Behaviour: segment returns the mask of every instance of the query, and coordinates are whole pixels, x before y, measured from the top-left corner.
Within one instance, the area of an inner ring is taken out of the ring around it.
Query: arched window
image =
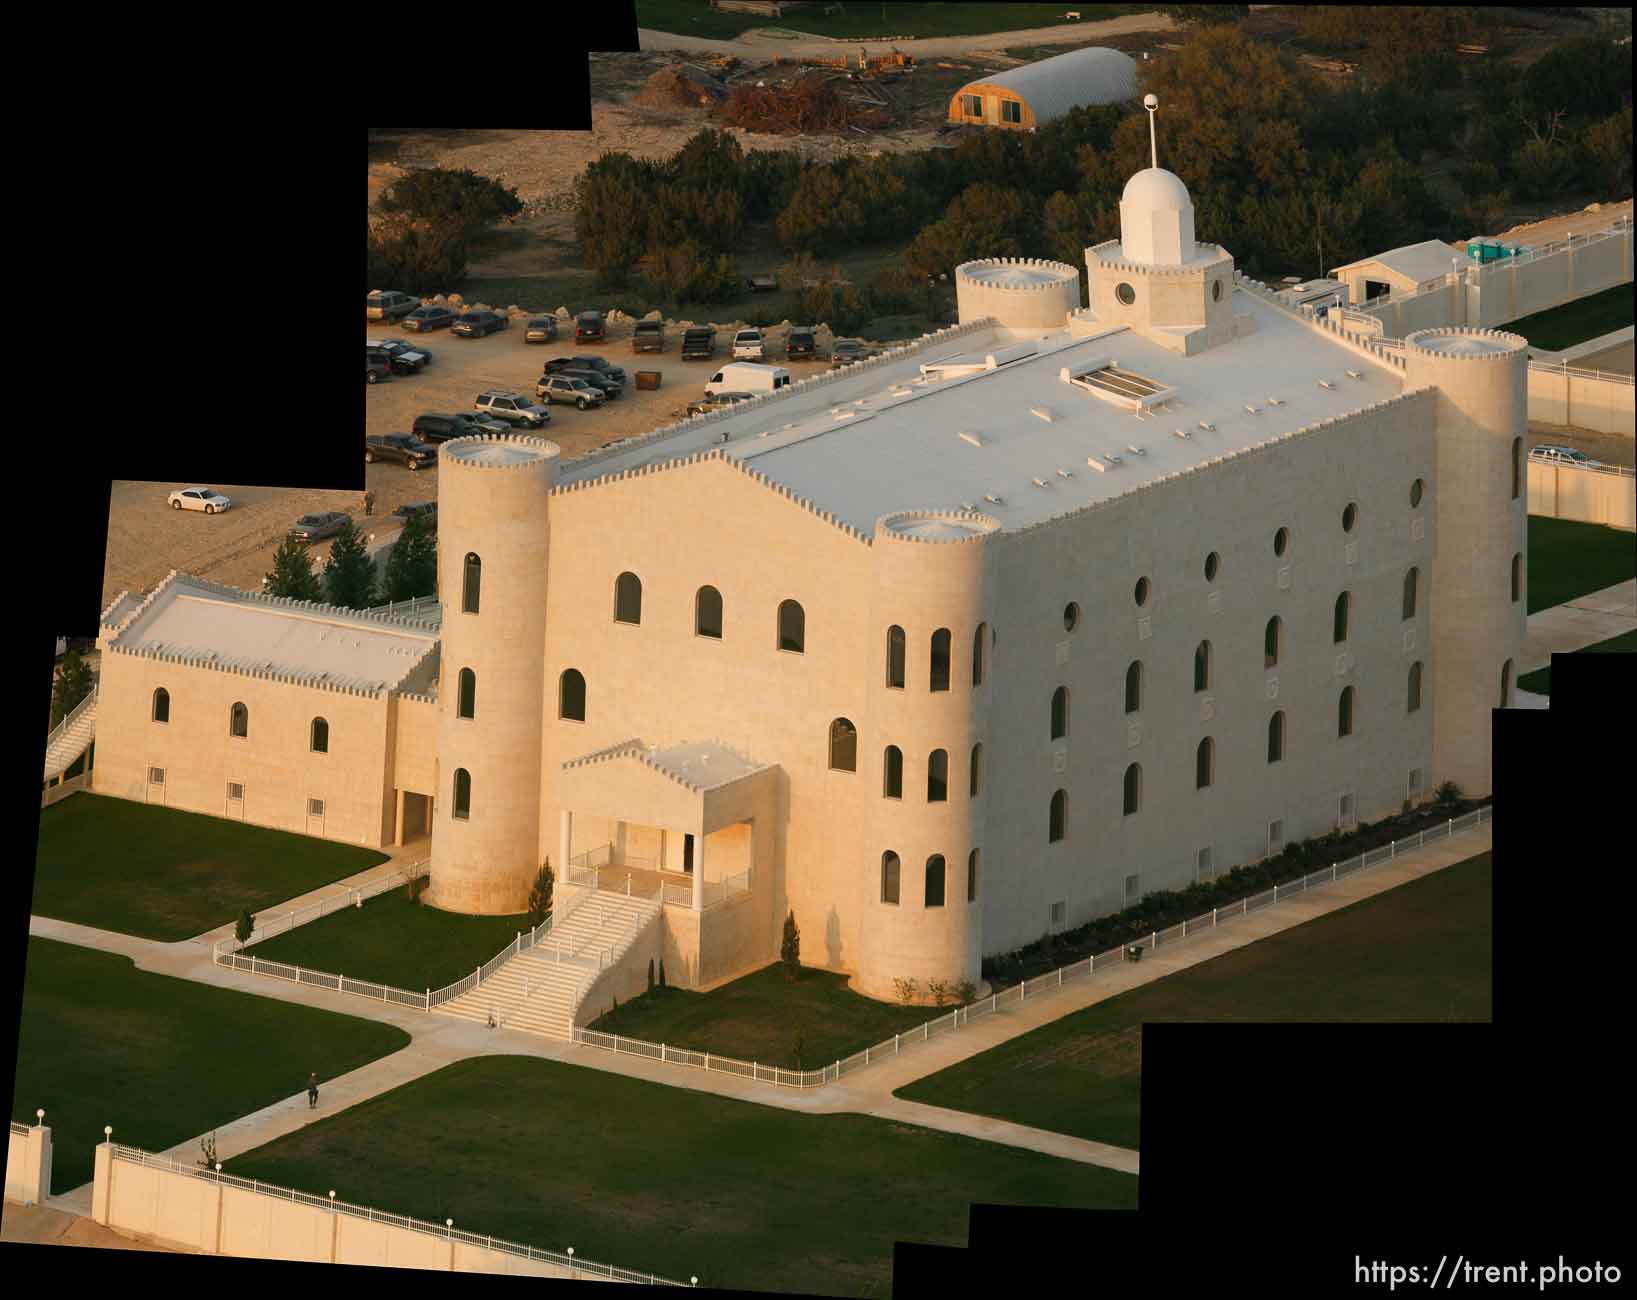
[[[481,580],[481,558],[474,553],[468,553],[464,560],[463,581],[462,612],[475,614],[479,612]]]
[[[931,643],[930,676],[929,687],[931,691],[948,691],[950,687],[951,647],[951,632],[947,629],[939,629],[932,634]]]
[[[456,819],[465,820],[470,817],[471,779],[468,770],[460,768],[454,772],[452,816]]]
[[[696,594],[696,635],[720,640],[723,635],[723,602],[719,591],[711,585],[701,586]]]
[[[1418,477],[1412,483],[1410,491],[1410,503],[1413,508],[1418,508],[1423,498],[1424,488],[1424,480]]]
[[[974,847],[969,854],[967,880],[967,902],[973,902],[977,900],[978,879],[980,860],[980,850]]]
[[[927,773],[927,802],[948,801],[948,762],[947,751],[941,748],[933,751],[929,754]]]
[[[248,710],[246,705],[241,702],[236,702],[230,708],[230,736],[247,739],[248,733]]]
[[[850,720],[844,717],[838,717],[831,722],[829,732],[829,766],[832,771],[856,772],[857,746],[857,730]]]
[[[973,745],[970,756],[969,797],[975,798],[980,795],[982,783],[983,746],[981,742]]]
[[[1273,541],[1273,549],[1276,557],[1281,558],[1285,555],[1289,543],[1290,531],[1288,527],[1281,526],[1275,533]]]
[[[476,681],[475,672],[469,668],[462,668],[458,676],[457,717],[463,719],[475,719],[475,701]]]
[[[1343,689],[1340,695],[1338,705],[1338,738],[1344,738],[1353,734],[1354,712],[1354,689],[1351,685]]]
[[[1358,515],[1358,507],[1356,503],[1349,503],[1344,509],[1342,516],[1342,523],[1344,532],[1351,533],[1355,527]]]
[[[1405,574],[1403,585],[1402,618],[1407,621],[1415,617],[1417,605],[1418,571],[1417,567],[1412,566]]]
[[[1206,737],[1200,741],[1196,754],[1196,789],[1203,789],[1212,785],[1214,780],[1214,740],[1210,737]]]
[[[1499,707],[1504,708],[1508,707],[1510,698],[1512,673],[1512,659],[1507,659],[1502,667],[1500,686]]]
[[[1282,620],[1276,614],[1267,621],[1264,636],[1264,669],[1276,668],[1280,657],[1282,633]]]
[[[312,752],[327,753],[329,749],[329,728],[326,718],[316,717],[311,721],[310,732],[310,748]]]
[[[1512,443],[1511,452],[1511,499],[1516,500],[1520,498],[1522,486],[1522,438],[1515,438]]]
[[[1284,748],[1285,716],[1283,711],[1275,711],[1271,717],[1268,726],[1267,749],[1267,760],[1269,764],[1282,761]]]
[[[778,611],[777,644],[780,650],[796,653],[805,653],[805,615],[803,607],[794,599],[788,599],[780,603]]]
[[[1125,679],[1125,712],[1128,714],[1140,711],[1142,690],[1142,665],[1140,661],[1133,661],[1128,667]]]
[[[1132,815],[1138,812],[1141,806],[1142,774],[1140,764],[1131,763],[1125,771],[1123,781],[1123,815]]]
[[[584,676],[577,670],[571,668],[566,670],[560,675],[559,692],[559,718],[584,722],[586,718],[587,688]]]
[[[170,714],[170,697],[168,691],[164,688],[155,688],[152,699],[152,720],[159,723],[168,723]]]
[[[945,880],[946,870],[944,856],[934,854],[927,860],[925,875],[925,907],[944,907],[945,895]]]
[[[980,623],[975,630],[973,642],[972,669],[972,685],[976,687],[982,685],[984,677],[986,624]]]
[[[1522,553],[1515,553],[1511,560],[1510,571],[1510,598],[1513,603],[1517,603],[1521,598],[1523,578]]]
[[[1064,840],[1066,832],[1066,790],[1060,789],[1052,794],[1049,810],[1048,842],[1053,843]]]
[[[1080,608],[1077,602],[1070,601],[1065,607],[1063,613],[1063,624],[1065,631],[1072,632],[1078,627],[1080,619]]]
[[[897,799],[902,799],[903,764],[902,753],[898,746],[887,746],[884,752],[884,780],[883,797]]]
[[[1422,663],[1418,661],[1411,664],[1408,674],[1407,699],[1407,712],[1412,713],[1420,710],[1422,698]]]
[[[1344,591],[1338,596],[1334,608],[1333,633],[1333,642],[1337,644],[1345,642],[1348,636],[1348,622],[1350,606],[1350,593]]]
[[[635,625],[641,625],[642,587],[640,579],[632,572],[623,572],[616,578],[614,619],[618,622]]]
[[[1211,682],[1211,646],[1208,640],[1200,643],[1196,649],[1194,660],[1194,692],[1201,692],[1209,689]]]
[[[1150,580],[1144,575],[1138,579],[1134,588],[1134,602],[1140,608],[1146,604],[1150,591]]]
[[[1207,555],[1204,564],[1204,574],[1207,582],[1214,582],[1218,574],[1220,561],[1218,553],[1213,551]]]
[[[1052,694],[1050,712],[1050,727],[1051,739],[1055,741],[1066,737],[1068,730],[1069,693],[1066,686],[1059,686]]]
[[[881,866],[881,900],[883,904],[897,905],[899,902],[901,865],[899,857],[894,851],[883,852]]]
[[[889,688],[901,689],[905,687],[906,675],[906,637],[903,627],[894,625],[888,628],[887,647],[887,674],[886,683]]]

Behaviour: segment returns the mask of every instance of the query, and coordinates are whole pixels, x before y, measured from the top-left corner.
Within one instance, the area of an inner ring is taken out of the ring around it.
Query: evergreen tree
[[[784,967],[787,980],[794,981],[799,977],[800,965],[800,940],[799,931],[792,909],[789,913],[784,924],[780,955]]]
[[[53,729],[90,694],[94,684],[90,669],[76,649],[69,649],[64,655],[53,688],[50,724]]]
[[[667,987],[664,963],[662,956],[658,968],[658,985],[661,989]]]
[[[390,550],[384,566],[381,595],[385,602],[397,602],[436,594],[437,542],[424,514],[410,516]]]
[[[321,583],[313,570],[311,552],[307,544],[295,538],[287,536],[280,545],[275,557],[274,569],[265,576],[264,588],[269,594],[293,599],[315,601],[322,599]]]
[[[552,909],[554,876],[548,857],[544,862],[531,887],[528,902],[528,917],[531,928],[537,928],[545,919]],[[650,974],[650,987],[653,981]]]
[[[654,960],[651,956],[648,963],[647,978],[647,991],[651,993],[656,986],[655,971],[655,964]]]
[[[235,927],[235,937],[241,944],[247,942],[253,932],[255,922],[253,914],[246,908],[241,913]]]
[[[373,561],[366,551],[366,539],[355,523],[350,520],[344,530],[336,536],[324,575],[325,597],[329,603],[345,608],[362,609],[370,607],[374,602],[375,573]]]

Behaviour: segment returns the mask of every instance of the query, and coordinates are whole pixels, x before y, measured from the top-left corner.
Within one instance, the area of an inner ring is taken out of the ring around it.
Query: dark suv
[[[606,327],[601,311],[589,310],[580,313],[576,318],[575,337],[576,342],[605,340],[606,335]]]
[[[507,434],[512,428],[507,423],[474,413],[424,413],[416,417],[411,431],[414,436],[429,444],[436,444],[456,438],[487,434]]]
[[[640,321],[635,325],[632,341],[633,352],[655,351],[661,353],[664,349],[664,325],[662,321]]]
[[[452,326],[452,332],[458,335],[473,337],[483,336],[508,327],[509,323],[508,318],[498,313],[485,311],[476,311],[462,314]]]
[[[787,350],[787,359],[814,359],[816,355],[816,336],[814,327],[792,327],[788,335]]]

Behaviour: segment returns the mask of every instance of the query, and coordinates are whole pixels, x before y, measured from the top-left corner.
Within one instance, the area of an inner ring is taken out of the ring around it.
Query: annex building
[[[631,980],[657,952],[677,985],[708,985],[774,959],[786,910],[795,911],[807,963],[849,973],[862,993],[892,998],[895,978],[978,981],[981,959],[1358,819],[1385,815],[1450,778],[1472,796],[1490,791],[1490,710],[1507,702],[1524,630],[1526,343],[1513,334],[1460,328],[1420,331],[1394,349],[1307,319],[1237,272],[1228,249],[1196,239],[1191,199],[1177,176],[1153,166],[1125,187],[1120,238],[1086,250],[1091,302],[1082,307],[1077,268],[1043,260],[978,261],[957,270],[961,324],[878,358],[564,462],[544,437],[467,438],[444,444],[439,475],[440,599],[416,611],[355,613],[266,598],[175,574],[147,597],[122,596],[104,617],[95,790],[375,846],[430,834],[430,902],[459,912],[517,913],[544,858],[559,868],[559,908],[601,892],[614,911]]]

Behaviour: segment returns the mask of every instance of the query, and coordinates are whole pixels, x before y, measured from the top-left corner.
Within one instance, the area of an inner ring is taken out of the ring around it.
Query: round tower
[[[547,566],[549,535],[548,495],[557,478],[560,449],[543,438],[508,435],[459,438],[444,444],[439,455],[439,593],[442,609],[437,775],[428,902],[454,912],[496,914],[524,912],[531,883],[538,870]]]
[[[1527,566],[1527,342],[1521,336],[1494,330],[1446,327],[1412,332],[1405,341],[1406,388],[1432,387],[1436,392],[1434,510],[1435,546],[1431,585],[1430,654],[1434,781],[1454,780],[1470,798],[1489,794],[1492,787],[1492,710],[1514,691],[1526,630],[1526,601],[1522,578]],[[1515,600],[1513,586],[1514,557],[1519,569]]]
[[[1074,266],[1046,259],[996,258],[967,262],[957,266],[955,273],[959,319],[962,324],[992,316],[999,324],[1020,335],[1040,334],[1063,329],[1070,314],[1080,308],[1079,274]]]
[[[914,979],[924,994],[930,981],[941,980],[951,989],[963,979],[981,979],[982,911],[990,879],[983,836],[988,779],[979,754],[979,794],[971,796],[973,752],[986,738],[990,694],[994,557],[988,541],[1001,526],[992,517],[965,511],[910,511],[884,516],[877,522],[873,546],[875,581],[872,602],[869,701],[875,743],[862,757],[867,831],[856,989],[872,997],[895,999],[895,979]],[[892,901],[884,856],[897,855],[896,902]],[[969,899],[969,867],[973,850],[978,852],[975,897]],[[938,781],[934,754],[942,751],[942,800],[928,784]],[[902,755],[889,774],[888,746]],[[901,656],[894,650],[895,628],[903,631]],[[898,780],[896,796],[889,790],[889,775]],[[947,658],[938,648],[947,632]]]

